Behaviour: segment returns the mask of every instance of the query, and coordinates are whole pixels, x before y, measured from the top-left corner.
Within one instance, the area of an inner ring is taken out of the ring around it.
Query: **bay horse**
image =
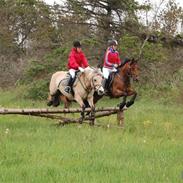
[[[77,77],[73,85],[73,93],[74,94],[65,92],[65,87],[67,87],[68,80],[70,76],[69,77],[68,72],[63,71],[59,71],[55,73],[52,75],[49,87],[49,91],[48,104],[46,105],[51,106],[51,105],[55,106],[55,107],[59,105],[61,100],[64,104],[64,108],[68,108],[71,101],[75,101],[79,104],[82,109],[81,116],[81,122],[83,121],[84,117],[84,111],[86,107],[84,103],[84,101],[88,101],[90,108],[91,106],[91,117],[94,118],[94,114],[95,106],[93,102],[94,101],[93,96],[94,96],[94,92],[97,92],[98,96],[103,95],[104,91],[104,89],[102,85],[104,77],[103,76],[102,72],[97,69],[95,69],[88,67],[89,68],[85,68],[83,73],[81,73],[81,72],[77,74]]]
[[[112,98],[118,98],[123,97],[123,99],[121,103],[119,105],[121,111],[126,105],[126,107],[130,107],[134,102],[136,98],[137,94],[137,92],[132,88],[131,83],[131,77],[134,81],[138,81],[139,79],[139,68],[137,60],[133,59],[125,59],[125,61],[118,66],[117,71],[118,72],[115,72],[110,75],[110,79],[108,79],[107,83],[109,83],[107,89],[106,87],[107,92],[108,93],[104,94]],[[101,100],[102,96],[99,96],[96,92],[94,95],[94,103],[96,103],[100,98]],[[128,102],[126,101],[128,96],[132,96],[130,100]]]

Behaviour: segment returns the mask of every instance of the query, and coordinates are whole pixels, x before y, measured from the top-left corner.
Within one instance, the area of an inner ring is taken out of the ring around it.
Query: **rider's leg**
[[[69,93],[70,93],[70,88],[71,90],[75,79],[75,74],[76,70],[72,69],[69,70],[70,77],[68,83],[68,87],[66,87],[65,91]]]
[[[74,79],[75,79],[75,75],[76,71],[77,70],[71,69],[69,71],[70,76],[71,75],[69,83],[69,86],[72,87]]]
[[[103,74],[105,79],[104,80],[103,85],[106,90],[107,88],[107,81],[110,73],[110,69],[103,67]]]

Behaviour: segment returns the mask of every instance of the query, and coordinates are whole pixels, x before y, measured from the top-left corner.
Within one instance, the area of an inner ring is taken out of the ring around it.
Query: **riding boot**
[[[72,78],[70,82],[71,93],[74,94],[73,87],[74,81],[75,83],[75,78]]]
[[[105,90],[106,93],[108,89],[108,81],[107,83],[108,79],[105,78],[103,81],[103,86]]]

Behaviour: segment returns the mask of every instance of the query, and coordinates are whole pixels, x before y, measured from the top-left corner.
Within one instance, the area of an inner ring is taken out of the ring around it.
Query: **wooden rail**
[[[66,124],[75,123],[79,123],[81,122],[81,118],[76,118],[64,117],[60,115],[62,114],[71,114],[83,112],[81,108],[57,109],[44,108],[36,109],[37,108],[30,109],[25,108],[25,109],[6,108],[0,108],[0,115],[10,115],[10,114],[14,115],[18,114],[19,115],[28,115],[42,117],[59,120],[59,124],[65,125]],[[117,114],[117,118],[118,124],[120,127],[118,128],[123,128],[124,126],[124,115],[123,111],[126,109],[120,110],[119,111],[119,107],[101,107],[95,109],[95,119],[103,117],[108,116],[115,114]],[[85,116],[84,120],[86,124],[87,123],[89,123],[85,121],[92,121],[91,117],[87,116]],[[91,108],[87,108],[86,107],[85,112],[90,112],[91,110]],[[95,123],[96,126],[105,126],[100,124],[99,124]],[[109,125],[109,124],[106,126],[115,126],[113,125]]]

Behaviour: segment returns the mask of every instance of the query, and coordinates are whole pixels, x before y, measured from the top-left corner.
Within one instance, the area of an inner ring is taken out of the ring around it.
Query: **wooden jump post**
[[[63,124],[78,123],[82,120],[79,118],[67,118],[60,115],[58,114],[70,114],[81,113],[83,109],[79,108],[61,109],[52,109],[48,108],[36,109],[35,108],[31,109],[22,109],[4,108],[0,108],[0,115],[8,115],[12,114],[27,115],[43,117],[54,119],[58,119],[60,124],[65,125]],[[124,110],[119,110],[119,107],[101,107],[95,109],[95,119],[103,117],[108,116],[115,114],[117,114],[117,117],[118,125],[122,127],[124,126]],[[84,121],[85,123],[89,123],[85,121],[89,121],[93,120],[88,116],[85,116]],[[90,112],[91,110],[90,108],[86,108],[85,111],[86,112]],[[100,125],[95,122],[95,125],[99,126],[103,126],[104,125]]]

